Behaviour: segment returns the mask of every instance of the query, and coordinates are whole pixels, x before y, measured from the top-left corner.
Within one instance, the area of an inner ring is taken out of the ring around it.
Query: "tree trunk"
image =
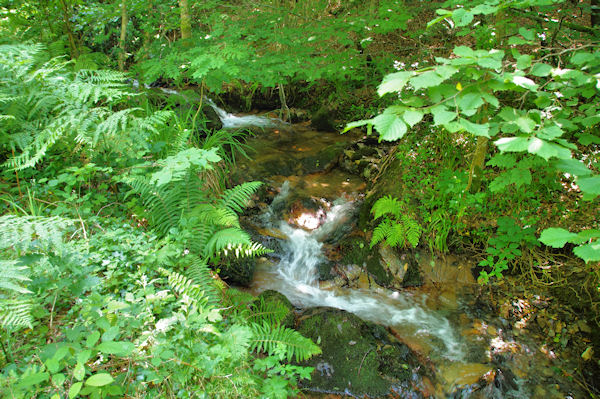
[[[487,137],[479,136],[477,139],[476,147],[471,164],[468,183],[466,190],[472,193],[478,192],[481,186],[483,176],[483,172],[485,167],[485,158],[486,158],[489,140]]]
[[[69,45],[72,59],[79,57],[79,51],[74,33],[73,32],[70,20],[71,16],[69,10],[66,0],[61,0],[62,9],[63,13],[64,27],[69,41]]]
[[[591,0],[591,27],[594,28],[600,26],[600,0]]]
[[[183,40],[187,40],[191,39],[191,22],[190,11],[189,7],[188,0],[179,0],[180,10],[180,21],[181,37]]]
[[[126,53],[125,47],[127,28],[128,23],[127,2],[126,0],[121,0],[121,23],[120,46],[120,51],[118,59],[118,64],[120,72],[125,70]]]

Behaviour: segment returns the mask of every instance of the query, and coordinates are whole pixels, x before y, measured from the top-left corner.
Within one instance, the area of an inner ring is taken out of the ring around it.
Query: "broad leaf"
[[[546,245],[550,246],[554,248],[562,248],[568,242],[572,240],[577,238],[577,234],[572,233],[564,229],[560,228],[548,228],[543,231],[540,236],[539,241]]]
[[[393,141],[397,140],[401,138],[406,134],[407,130],[407,126],[403,120],[397,115],[393,113],[384,113],[373,118],[373,125],[380,135],[381,140],[389,141]]]
[[[97,387],[104,386],[110,384],[115,380],[113,378],[110,374],[106,373],[100,373],[91,376],[86,380],[85,385],[87,385]]]

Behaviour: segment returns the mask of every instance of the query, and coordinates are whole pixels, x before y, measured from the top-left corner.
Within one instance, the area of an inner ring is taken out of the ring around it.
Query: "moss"
[[[413,254],[408,254],[408,267],[403,279],[402,284],[403,287],[413,287],[420,286],[424,284],[424,280],[422,274],[420,270],[419,264],[415,258]]]
[[[224,266],[220,269],[219,275],[230,284],[245,286],[248,286],[252,282],[256,265],[256,258],[231,258],[224,261]]]
[[[367,241],[362,238],[350,238],[343,241],[340,245],[340,249],[344,256],[342,260],[343,264],[355,264],[361,267],[366,267],[367,272],[372,276],[376,283],[384,287],[386,287],[390,285],[393,279],[386,269],[381,264],[377,251],[370,249]]]
[[[316,368],[311,381],[304,382],[304,388],[327,392],[337,392],[360,396],[367,395],[371,397],[383,396],[389,394],[393,383],[407,381],[412,377],[407,367],[416,365],[415,359],[409,349],[402,344],[389,342],[386,328],[376,324],[363,321],[356,316],[341,310],[328,308],[314,308],[306,311],[301,315],[298,331],[318,343],[322,350],[322,354],[309,360],[305,364]]]

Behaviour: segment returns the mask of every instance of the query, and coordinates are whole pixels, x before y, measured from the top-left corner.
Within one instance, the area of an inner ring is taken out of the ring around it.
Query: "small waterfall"
[[[228,112],[218,107],[211,99],[206,99],[207,102],[217,114],[223,124],[223,128],[241,128],[248,127],[271,128],[287,125],[284,121],[279,119],[266,117],[265,116],[249,115],[238,116]]]
[[[317,277],[317,266],[326,259],[322,252],[323,242],[327,236],[347,221],[354,210],[352,202],[340,201],[328,211],[326,222],[312,232],[290,226],[287,222],[279,222],[278,228],[289,238],[282,244],[283,254],[276,270],[278,277],[268,288],[280,291],[294,303],[303,307],[324,306],[332,307],[348,311],[366,320],[396,327],[401,326],[403,331],[408,331],[413,334],[429,336],[434,351],[450,360],[461,360],[464,356],[461,343],[447,318],[426,308],[424,295],[416,297],[400,292],[377,293],[355,289],[324,290],[319,288]],[[284,185],[280,193],[274,200],[271,207],[280,207],[289,190],[289,185]],[[276,212],[272,209],[267,212],[263,221],[272,220]]]

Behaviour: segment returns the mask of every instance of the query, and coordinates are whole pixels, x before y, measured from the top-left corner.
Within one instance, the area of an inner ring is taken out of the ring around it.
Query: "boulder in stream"
[[[229,284],[241,286],[249,286],[253,280],[256,263],[256,258],[241,258],[231,257],[226,259],[219,273],[220,277]]]
[[[302,382],[303,389],[320,392],[347,394],[357,397],[383,397],[393,393],[411,393],[410,397],[419,398],[425,397],[419,392],[425,367],[419,364],[416,356],[409,348],[392,337],[383,326],[362,320],[353,314],[335,308],[319,307],[305,310],[299,317],[297,329],[300,333],[316,342],[322,348],[322,354],[309,360],[304,363],[315,368],[311,380]]]

